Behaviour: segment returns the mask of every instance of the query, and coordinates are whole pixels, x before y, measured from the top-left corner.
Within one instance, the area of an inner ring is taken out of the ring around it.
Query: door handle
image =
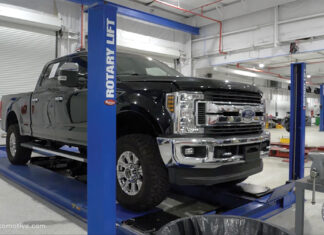
[[[32,100],[31,101],[36,103],[40,100],[37,98],[32,98]]]
[[[59,101],[59,102],[63,101],[63,97],[61,96],[57,97],[55,97],[55,101]]]

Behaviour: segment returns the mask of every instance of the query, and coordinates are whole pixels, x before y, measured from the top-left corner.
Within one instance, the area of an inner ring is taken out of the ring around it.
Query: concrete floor
[[[284,184],[288,179],[289,169],[289,165],[287,162],[283,162],[281,158],[275,158],[269,157],[264,159],[264,168],[262,172],[248,178],[245,182],[267,186],[271,188],[277,187]],[[311,191],[305,191],[305,220],[304,227],[305,235],[319,235],[324,234],[324,218],[322,218],[322,209],[324,202],[324,193],[316,193],[316,205],[311,205]],[[295,216],[295,204],[293,207],[267,220],[269,222],[283,227],[294,232]],[[318,127],[314,126],[315,127],[306,127],[306,136],[305,141],[307,146],[324,146],[324,132],[319,132]],[[284,129],[270,129],[271,135],[271,142],[279,142],[281,137],[289,137],[289,133]],[[305,165],[305,176],[309,175],[311,161],[308,161]]]
[[[30,192],[0,176],[0,212],[0,234],[49,234],[53,235],[60,234],[86,234],[86,224],[67,213]],[[284,162],[278,158],[264,158],[264,170],[259,174],[249,177],[246,182],[255,184],[268,186],[272,188],[282,185],[288,180],[288,163]],[[324,223],[321,213],[324,200],[324,194],[316,193],[316,205],[310,205],[311,191],[306,191],[305,198],[306,198],[305,207],[305,234],[314,235],[324,234]],[[293,207],[269,219],[268,222],[281,226],[292,231],[294,230],[294,224],[295,208]],[[324,133],[318,132],[318,127],[308,127],[306,130],[306,144],[314,146],[324,146]],[[272,141],[278,141],[283,136],[287,138],[290,134],[283,129],[279,130],[270,130],[272,137]],[[309,175],[309,168],[305,168],[305,175]],[[311,162],[307,162],[305,166],[310,168]],[[4,140],[0,138],[0,144],[4,143]],[[31,227],[37,225],[36,229]]]
[[[253,176],[249,177],[245,182],[254,184],[267,186],[271,188],[274,188],[284,184],[288,179],[289,170],[289,166],[287,162],[283,162],[282,159],[278,158],[269,157],[264,159],[264,168],[262,172]],[[324,194],[316,192],[316,204],[314,205],[311,204],[311,191],[305,191],[305,220],[304,227],[305,235],[324,235],[324,221],[322,217],[322,209],[324,202]],[[278,225],[291,231],[294,232],[295,218],[295,204],[291,208],[279,214],[274,216],[267,220],[269,222],[273,224]],[[305,176],[309,175],[310,165],[311,167],[311,160],[305,164]]]

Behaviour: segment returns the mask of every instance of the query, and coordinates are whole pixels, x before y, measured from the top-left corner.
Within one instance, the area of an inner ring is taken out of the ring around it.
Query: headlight
[[[267,119],[267,115],[266,111],[267,113],[266,106],[266,100],[264,99],[262,99],[261,102],[263,105],[263,118],[262,116],[263,120],[263,124],[262,122],[264,128],[266,125]]]
[[[198,128],[195,123],[195,101],[204,99],[203,93],[199,92],[175,92],[173,93],[168,93],[166,96],[166,106],[168,110],[172,117],[174,124],[173,128],[175,134],[203,133],[203,128]]]

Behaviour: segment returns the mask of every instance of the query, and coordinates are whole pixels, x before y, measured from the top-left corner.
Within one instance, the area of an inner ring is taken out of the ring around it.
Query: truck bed
[[[24,126],[22,132],[23,133],[29,133],[31,132],[30,127],[30,101],[32,93],[33,92],[28,92],[24,93],[14,94],[2,96],[1,102],[2,104],[1,112],[2,116],[1,127],[2,130],[6,131],[7,125],[7,121],[10,117],[10,114],[13,110],[17,115],[18,123],[23,125],[19,126]]]

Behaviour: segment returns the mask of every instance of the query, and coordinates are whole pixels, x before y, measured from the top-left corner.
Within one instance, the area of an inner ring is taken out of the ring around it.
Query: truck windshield
[[[119,53],[117,56],[117,76],[143,76],[141,75],[148,76],[173,76],[182,77],[183,75],[165,64],[149,57],[142,56],[130,54]]]

